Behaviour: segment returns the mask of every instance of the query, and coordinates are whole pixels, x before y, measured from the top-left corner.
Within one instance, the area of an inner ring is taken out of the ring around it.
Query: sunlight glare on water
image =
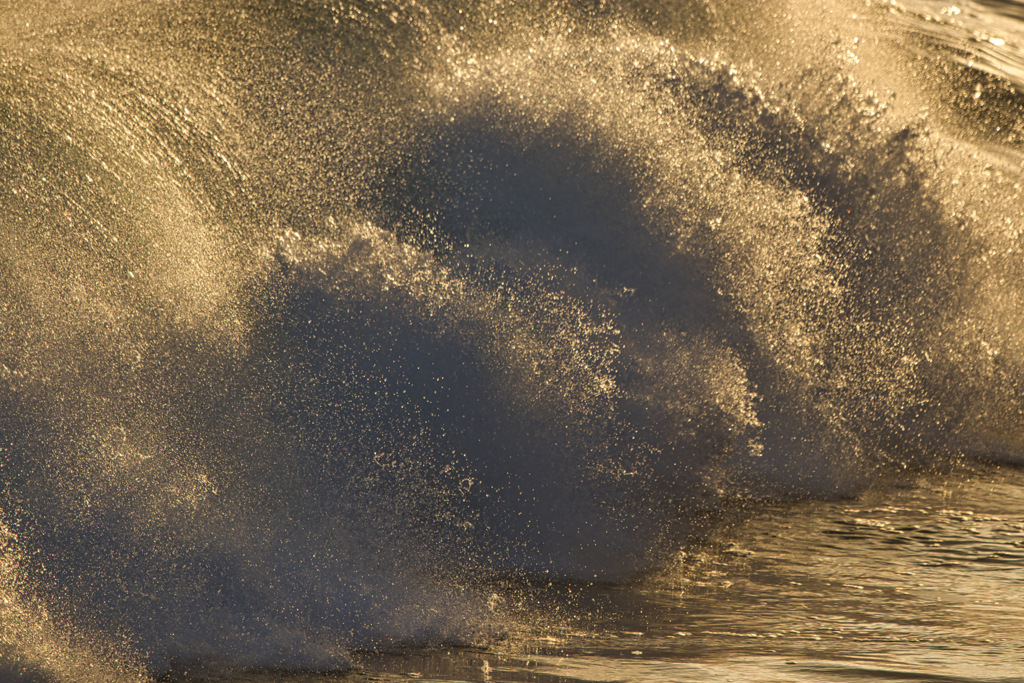
[[[875,492],[855,501],[800,503],[776,507],[726,527],[700,546],[682,551],[673,566],[632,586],[576,587],[587,597],[577,604],[600,605],[600,616],[541,633],[530,629],[485,651],[448,651],[442,654],[366,655],[358,659],[369,676],[401,681],[411,672],[430,680],[477,681],[660,681],[810,681],[835,680],[1020,681],[1024,658],[1021,635],[1024,624],[1024,592],[1020,587],[1024,556],[1024,472],[987,469],[907,481],[895,491]]]

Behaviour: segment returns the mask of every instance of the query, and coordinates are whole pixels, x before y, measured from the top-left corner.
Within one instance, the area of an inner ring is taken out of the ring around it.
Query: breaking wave
[[[18,680],[134,680],[185,663],[344,669],[349,649],[409,643],[478,642],[500,635],[504,617],[493,577],[622,581],[657,566],[717,509],[782,497],[852,495],[894,468],[936,467],[962,457],[1022,463],[1023,357],[1019,98],[1012,83],[920,42],[901,49],[885,37],[910,11],[870,2],[859,18],[810,22],[697,1],[656,8],[395,2],[254,0],[247,3],[160,3],[4,9],[0,50],[0,264],[1,672]],[[988,98],[984,126],[971,112]]]

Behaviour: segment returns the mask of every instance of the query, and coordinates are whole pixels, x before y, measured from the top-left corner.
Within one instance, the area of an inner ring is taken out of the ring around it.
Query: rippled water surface
[[[634,585],[535,589],[534,599],[563,605],[566,622],[549,630],[529,628],[488,649],[428,651],[389,655],[362,654],[357,660],[369,677],[382,680],[525,681],[855,681],[1022,681],[1024,663],[1024,472],[997,468],[906,481],[895,490],[877,491],[854,501],[794,504],[774,508],[716,534],[711,542],[680,554],[674,567]],[[598,615],[580,619],[580,606]]]

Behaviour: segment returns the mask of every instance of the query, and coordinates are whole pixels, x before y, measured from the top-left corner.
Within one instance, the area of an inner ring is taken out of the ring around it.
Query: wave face
[[[344,669],[349,649],[411,643],[478,642],[501,634],[504,619],[489,580],[508,576],[617,581],[650,570],[722,506],[790,497],[852,495],[892,468],[931,467],[966,456],[1022,463],[1024,425],[1019,95],[984,62],[941,53],[926,35],[902,48],[890,36],[911,9],[834,3],[828,17],[806,22],[771,9],[700,2],[645,6],[254,0],[249,2],[59,3],[3,10],[0,58],[0,464],[1,468],[0,674],[15,680],[136,680],[182,663]]]

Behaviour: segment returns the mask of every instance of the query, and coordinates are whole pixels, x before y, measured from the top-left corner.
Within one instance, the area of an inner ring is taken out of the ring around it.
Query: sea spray
[[[718,40],[726,7],[689,8],[687,25],[626,8],[372,3],[257,2],[246,5],[123,7],[7,10],[0,75],[3,205],[0,262],[0,412],[3,520],[4,667],[23,679],[79,680],[88,663],[128,678],[182,664],[340,669],[353,648],[488,642],[514,619],[488,582],[547,579],[620,582],[659,567],[719,509],[764,500],[855,495],[888,470],[936,465],[967,457],[1020,461],[1019,154],[956,138],[900,101],[857,84],[872,60],[858,47],[814,53],[815,33],[767,53],[778,17],[744,15],[747,43]],[[1000,112],[1018,112],[1016,99],[1004,92]]]

